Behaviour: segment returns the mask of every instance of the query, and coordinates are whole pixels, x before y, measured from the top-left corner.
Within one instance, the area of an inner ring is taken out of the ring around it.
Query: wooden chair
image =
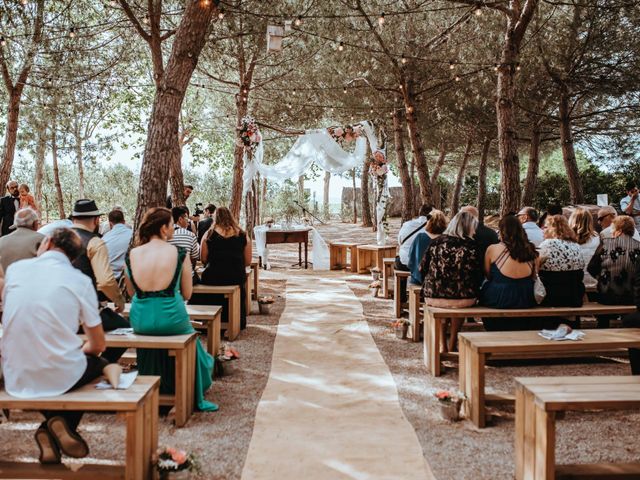
[[[600,329],[587,331],[585,337],[579,341],[551,341],[540,337],[536,331],[497,332],[465,332],[458,335],[460,348],[459,361],[459,387],[466,397],[466,414],[478,428],[483,428],[486,423],[485,404],[513,404],[513,395],[485,394],[485,367],[488,359],[562,358],[569,356],[584,356],[610,352],[614,350],[633,348],[640,348],[640,329]]]
[[[21,399],[13,397],[4,391],[0,391],[0,408],[6,409],[102,412],[114,412],[126,420],[126,438],[124,444],[126,451],[123,465],[99,464],[77,464],[77,469],[72,470],[64,464],[44,465],[37,463],[17,463],[4,461],[0,462],[0,478],[31,479],[35,478],[70,479],[92,479],[119,478],[129,480],[150,479],[157,478],[152,463],[152,456],[156,453],[158,442],[158,413],[160,376],[138,376],[132,386],[126,390],[97,390],[94,382],[71,392],[59,396],[33,399]]]
[[[556,421],[567,411],[603,410],[602,415],[607,415],[607,411],[624,410],[640,410],[640,376],[579,376],[577,377],[516,378],[516,437],[515,446],[516,480],[545,480],[581,478],[588,479],[640,479],[640,462],[628,463],[612,463],[555,465]],[[629,428],[629,425],[621,425],[621,428]]]
[[[240,287],[236,285],[217,286],[204,285],[200,284],[193,287],[193,294],[220,294],[224,296],[228,303],[228,322],[222,322],[221,327],[227,329],[227,336],[230,342],[236,339],[240,332],[241,322],[241,292]]]
[[[442,320],[449,320],[453,318],[480,318],[505,317],[517,319],[517,318],[548,317],[577,317],[595,315],[618,314],[628,314],[636,311],[636,306],[604,305],[593,303],[586,303],[581,307],[537,307],[529,309],[498,309],[483,307],[455,308],[446,308],[424,307],[424,362],[430,374],[434,376],[441,376],[441,359],[440,346],[443,333]],[[456,354],[447,354],[448,358],[457,358]],[[562,343],[566,345],[567,341]]]

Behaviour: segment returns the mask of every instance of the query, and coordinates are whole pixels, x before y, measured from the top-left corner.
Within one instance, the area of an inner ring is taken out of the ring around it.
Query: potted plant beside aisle
[[[464,394],[454,393],[444,390],[439,390],[433,395],[437,398],[440,409],[440,413],[443,419],[450,421],[458,421],[460,418],[460,409],[464,398]]]
[[[159,473],[160,480],[185,480],[191,478],[191,473],[199,469],[194,455],[171,447],[165,447],[157,451],[158,457],[156,468]]]

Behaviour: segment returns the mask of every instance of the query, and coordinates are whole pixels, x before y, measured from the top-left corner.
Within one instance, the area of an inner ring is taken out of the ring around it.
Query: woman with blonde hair
[[[137,245],[126,257],[125,280],[128,292],[133,296],[130,314],[130,321],[135,333],[154,336],[165,336],[195,333],[184,304],[192,295],[191,264],[184,248],[174,246],[168,242],[173,236],[173,218],[170,210],[163,208],[152,208],[146,212],[139,227]],[[138,371],[143,375],[157,375],[161,376],[160,393],[175,394],[175,370],[166,350],[140,349],[137,353]],[[204,399],[205,392],[212,385],[213,358],[202,346],[201,342],[196,341],[196,368],[194,390],[196,407],[202,411],[216,411],[218,406]]]
[[[539,275],[546,289],[546,295],[542,304],[548,306],[555,306],[578,307],[582,306],[585,289],[583,282],[585,262],[576,234],[563,215],[553,215],[547,217],[544,235],[545,240],[539,245],[540,261],[540,268]]]
[[[597,282],[588,272],[586,268],[600,244],[600,237],[596,231],[595,232],[593,217],[588,211],[582,208],[576,208],[572,213],[569,219],[569,225],[576,234],[577,242],[580,247],[585,264],[584,275],[584,284],[587,288],[596,286]]]
[[[252,245],[246,234],[240,227],[228,208],[219,206],[215,211],[212,225],[202,238],[201,247],[201,260],[205,267],[201,277],[201,283],[207,285],[238,285],[241,289],[241,329],[246,328],[246,287],[246,266],[251,265],[252,253]],[[224,304],[224,296],[209,296],[217,304]],[[228,310],[223,308],[222,322],[228,321]]]
[[[442,211],[438,210],[432,210],[427,216],[427,222],[424,231],[418,233],[413,241],[410,249],[408,266],[411,272],[411,283],[418,285],[422,285],[423,281],[423,276],[420,270],[420,265],[425,252],[433,239],[438,237],[446,230],[448,223],[448,219]]]

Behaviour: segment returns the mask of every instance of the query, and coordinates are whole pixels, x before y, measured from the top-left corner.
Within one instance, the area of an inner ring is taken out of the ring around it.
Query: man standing
[[[598,212],[597,216],[597,220],[599,224],[602,229],[600,233],[601,238],[613,238],[613,227],[612,225],[613,221],[617,215],[617,211],[611,206],[607,206],[601,208]],[[640,234],[636,228],[633,237],[634,240],[640,241]]]
[[[193,186],[189,185],[185,185],[183,189],[183,194],[185,203],[192,193],[194,189]],[[172,199],[171,195],[168,195],[166,202],[166,206],[168,209],[172,209],[173,207]]]
[[[523,207],[518,213],[518,217],[525,231],[530,242],[534,244],[537,248],[541,244],[544,239],[544,231],[537,225],[538,215],[537,211],[532,207]]]
[[[0,265],[5,273],[9,265],[19,260],[35,257],[39,247],[45,237],[41,234],[36,232],[39,225],[38,213],[30,207],[16,211],[14,224],[16,228],[14,233],[0,238]]]
[[[13,232],[10,228],[13,224],[15,215],[19,208],[19,194],[18,183],[12,180],[7,183],[6,187],[8,194],[0,199],[0,222],[2,223],[0,231],[0,236],[4,236]]]
[[[172,210],[172,214],[174,222],[174,233],[173,238],[168,242],[174,245],[185,249],[191,260],[193,268],[200,257],[200,250],[196,235],[192,231],[188,229],[189,224],[188,211],[185,207],[174,207]],[[195,274],[195,268],[193,270]]]
[[[34,398],[56,396],[83,386],[99,376],[107,362],[99,356],[106,346],[97,305],[97,296],[89,278],[74,268],[71,263],[82,251],[82,242],[78,235],[70,229],[60,228],[43,241],[37,258],[23,260],[13,263],[7,271],[3,293],[4,310],[3,314],[2,363],[6,390],[10,395],[20,398]],[[78,458],[86,456],[90,451],[77,430],[83,411],[44,411],[45,420],[36,431],[35,438],[40,450],[40,463],[61,463],[60,449],[66,455]],[[88,339],[84,345],[76,332],[81,324]]]
[[[213,216],[216,210],[216,206],[210,203],[205,207],[204,212],[204,218],[198,222],[197,232],[198,231],[197,239],[199,245],[204,235],[209,229],[213,223]]]
[[[629,181],[626,186],[627,196],[620,200],[620,207],[623,213],[632,217],[634,221],[637,231],[640,231],[640,203],[639,192],[636,181]]]
[[[115,278],[119,280],[124,269],[125,257],[129,247],[133,233],[132,229],[125,224],[125,220],[123,212],[118,209],[114,209],[108,215],[109,229],[107,233],[102,237],[108,251],[110,265],[114,273]]]

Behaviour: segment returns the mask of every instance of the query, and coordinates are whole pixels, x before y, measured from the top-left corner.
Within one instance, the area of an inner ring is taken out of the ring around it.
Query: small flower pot
[[[441,417],[445,420],[453,422],[460,420],[460,408],[462,403],[461,399],[451,402],[438,402],[439,404]]]
[[[399,326],[394,327],[395,333],[397,338],[403,340],[407,339],[408,328],[408,324],[404,323],[401,325],[397,325]]]
[[[376,270],[371,270],[372,280],[375,282],[380,280],[380,271]]]
[[[258,303],[259,309],[259,313],[262,315],[268,315],[270,311],[270,309],[271,303]]]
[[[159,476],[160,480],[187,480],[191,478],[191,471],[187,469],[176,471],[161,471]]]

